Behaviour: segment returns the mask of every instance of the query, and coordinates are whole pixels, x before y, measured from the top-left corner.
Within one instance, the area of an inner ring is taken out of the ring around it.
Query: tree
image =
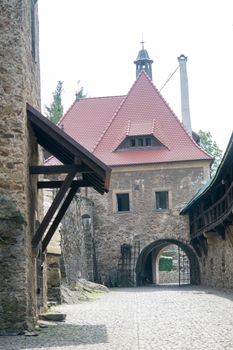
[[[200,144],[203,149],[209,154],[213,157],[214,157],[214,161],[211,166],[210,173],[211,173],[211,177],[213,177],[217,169],[222,157],[222,150],[220,150],[216,142],[214,141],[210,132],[206,132],[201,130],[199,130],[198,134],[200,138]]]
[[[53,101],[48,108],[48,106],[45,106],[46,110],[46,115],[53,123],[57,124],[60,119],[63,115],[63,108],[61,96],[63,89],[63,82],[59,80],[57,83],[57,85],[55,90],[53,93]]]
[[[87,93],[84,93],[84,89],[83,87],[79,87],[80,83],[80,81],[79,79],[77,83],[78,87],[78,92],[77,90],[75,94],[76,100],[76,101],[81,100],[79,99],[85,98],[87,97]]]

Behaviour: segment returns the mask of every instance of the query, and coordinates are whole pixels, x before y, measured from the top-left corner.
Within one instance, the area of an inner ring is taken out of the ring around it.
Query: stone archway
[[[200,269],[198,260],[196,255],[191,246],[186,243],[173,239],[161,239],[151,243],[144,248],[141,252],[138,258],[136,266],[136,286],[142,286],[147,279],[152,281],[152,277],[153,273],[152,266],[155,264],[152,264],[152,253],[155,260],[156,260],[162,250],[167,246],[172,244],[176,245],[182,249],[188,257],[190,265],[190,282],[192,285],[196,285],[200,284]]]

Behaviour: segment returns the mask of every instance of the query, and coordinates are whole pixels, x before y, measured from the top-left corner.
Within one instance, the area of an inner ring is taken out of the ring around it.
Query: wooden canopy
[[[39,112],[31,106],[27,104],[27,110],[28,120],[33,130],[38,143],[46,150],[59,160],[60,165],[46,166],[30,166],[30,174],[67,174],[64,181],[59,180],[55,181],[38,181],[38,188],[60,188],[52,204],[38,228],[33,238],[32,244],[35,250],[47,230],[47,233],[42,242],[42,250],[45,250],[73,198],[75,194],[80,187],[92,187],[101,194],[109,191],[111,169],[93,155],[69,136],[61,129],[46,118]],[[77,174],[79,174],[79,179],[74,180]]]

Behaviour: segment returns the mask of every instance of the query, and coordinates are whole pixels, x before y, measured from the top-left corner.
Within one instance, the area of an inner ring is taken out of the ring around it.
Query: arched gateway
[[[200,272],[199,263],[195,253],[189,244],[183,242],[175,239],[159,239],[149,244],[143,248],[138,258],[136,266],[136,285],[139,286],[143,285],[146,282],[158,282],[158,264],[161,253],[165,248],[171,245],[175,245],[179,247],[186,255],[188,259],[189,263],[190,273],[190,284],[196,285],[200,283]]]

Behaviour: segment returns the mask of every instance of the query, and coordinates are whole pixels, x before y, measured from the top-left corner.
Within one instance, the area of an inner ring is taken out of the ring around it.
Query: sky
[[[189,89],[190,110],[192,129],[196,132],[200,130],[209,131],[219,147],[224,151],[229,141],[233,128],[233,4],[232,0],[89,0],[39,0],[41,88],[42,112],[45,112],[44,105],[49,105],[52,101],[52,94],[56,87],[58,80],[63,81],[64,90],[62,94],[62,100],[65,112],[74,101],[79,80],[79,87],[83,86],[89,97],[124,95],[128,92],[136,78],[134,61],[141,47],[142,33],[145,47],[153,61],[153,82],[159,90],[178,66],[177,57],[183,54],[188,57],[187,66]],[[163,89],[161,93],[180,120],[181,118],[179,69]]]

